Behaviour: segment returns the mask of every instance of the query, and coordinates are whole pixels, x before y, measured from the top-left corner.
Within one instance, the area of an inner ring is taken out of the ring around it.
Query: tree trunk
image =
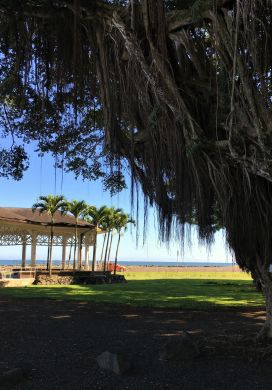
[[[107,235],[107,240],[105,252],[104,259],[103,272],[107,271],[106,270],[107,254],[109,242],[110,234],[111,232],[109,231]]]
[[[101,267],[102,270],[103,257],[105,244],[107,234],[105,233],[104,235],[102,248],[100,261]]]
[[[75,237],[74,252],[73,267],[73,271],[75,271],[76,267],[76,257],[77,241],[77,223],[76,221],[75,230]]]
[[[78,248],[78,267],[81,271],[82,267],[82,245],[84,234],[80,234],[80,238]]]
[[[119,230],[118,239],[117,245],[115,258],[114,271],[114,275],[116,275],[117,260],[118,256],[119,245],[120,243],[121,233]]]
[[[266,302],[266,319],[263,327],[260,334],[265,336],[265,338],[267,338],[272,339],[272,283],[270,279],[269,284],[270,285],[266,287],[264,291],[265,298]]]
[[[53,240],[54,231],[53,228],[53,222],[51,222],[51,228],[50,241],[49,258],[49,276],[53,275],[52,274],[52,256]]]
[[[96,258],[97,242],[97,231],[98,230],[96,230],[94,242],[93,251],[92,267],[92,272],[94,272],[95,268]],[[97,227],[95,228],[97,229]]]
[[[49,264],[50,250],[50,238],[49,241],[47,251],[47,258],[46,269],[48,272],[49,268]]]
[[[70,267],[70,263],[71,259],[72,251],[73,244],[71,242],[70,248],[68,262],[67,269],[71,268]]]
[[[112,245],[113,236],[111,232],[110,241],[109,248],[107,258],[107,264],[109,264],[110,256]]]
[[[263,265],[261,267],[259,264],[259,270],[258,274],[265,300],[266,306],[266,319],[264,324],[260,332],[258,337],[260,338],[267,339],[272,339],[272,282],[271,273],[269,273],[267,267]]]

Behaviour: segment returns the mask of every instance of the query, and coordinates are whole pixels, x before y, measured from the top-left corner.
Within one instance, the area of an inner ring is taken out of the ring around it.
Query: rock
[[[4,384],[4,386],[8,386],[10,384],[16,384],[20,383],[26,379],[26,373],[24,369],[20,368],[15,368],[5,372],[1,375],[0,376],[0,389]]]
[[[176,337],[172,338],[171,340],[167,341],[160,352],[160,358],[164,360],[190,360],[195,358],[199,355],[199,351],[198,347],[191,337],[187,332],[182,332],[180,336],[176,338]]]
[[[74,277],[72,276],[67,276],[51,275],[53,276],[45,275],[38,275],[35,280],[35,283],[33,284],[40,285],[70,285],[74,283]]]
[[[114,372],[116,374],[121,375],[125,373],[130,370],[131,366],[131,363],[129,359],[125,356],[121,354],[114,353],[108,352],[110,351],[105,351],[96,358],[96,360],[100,368],[110,371]]]

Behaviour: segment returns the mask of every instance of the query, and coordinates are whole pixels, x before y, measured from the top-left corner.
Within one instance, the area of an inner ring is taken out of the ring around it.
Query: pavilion
[[[0,246],[9,246],[22,245],[22,267],[26,267],[26,253],[27,245],[31,245],[31,254],[30,267],[36,267],[36,250],[38,245],[43,246],[48,246],[50,239],[51,223],[49,215],[46,213],[40,214],[37,209],[34,213],[31,208],[12,208],[0,207]],[[71,246],[75,244],[75,218],[69,215],[62,215],[59,210],[54,216],[54,229],[53,246],[62,246],[62,258],[61,269],[65,268],[67,246]],[[85,245],[85,269],[89,269],[89,247],[93,245],[95,236],[96,227],[93,225],[83,220],[79,220],[77,225],[78,227],[78,241],[81,245],[78,245],[78,260],[82,258],[82,246]]]

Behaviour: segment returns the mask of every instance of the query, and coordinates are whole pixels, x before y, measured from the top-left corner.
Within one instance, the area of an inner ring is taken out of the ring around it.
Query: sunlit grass
[[[171,308],[191,310],[213,310],[222,308],[247,307],[256,307],[263,306],[263,298],[261,293],[257,292],[253,286],[252,281],[247,274],[235,272],[208,272],[192,272],[179,273],[169,272],[136,272],[126,274],[127,284],[98,285],[82,286],[34,286],[22,288],[6,288],[0,289],[0,297],[8,296],[16,298],[39,298],[90,301],[100,303],[110,303],[116,305],[127,305],[144,307],[165,308]]]

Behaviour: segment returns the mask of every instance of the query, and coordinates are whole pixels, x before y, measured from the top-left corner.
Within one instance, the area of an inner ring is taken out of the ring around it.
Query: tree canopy
[[[0,55],[1,61],[0,84],[1,122],[4,135],[12,137],[12,149],[19,148],[14,161],[8,161],[0,173],[18,178],[28,162],[21,143],[35,140],[41,153],[49,151],[65,161],[66,168],[88,179],[102,177],[107,187],[118,190],[124,186],[121,165],[129,164],[134,182],[140,183],[147,200],[158,208],[162,238],[168,239],[173,226],[178,226],[182,238],[185,222],[193,218],[198,222],[199,239],[209,244],[214,234],[214,215],[218,213],[227,233],[227,239],[240,266],[247,270],[256,270],[260,277],[266,278],[272,252],[271,157],[271,139],[272,3],[268,0],[193,0],[181,1],[145,0],[115,1],[60,0],[12,1],[0,0]]]

